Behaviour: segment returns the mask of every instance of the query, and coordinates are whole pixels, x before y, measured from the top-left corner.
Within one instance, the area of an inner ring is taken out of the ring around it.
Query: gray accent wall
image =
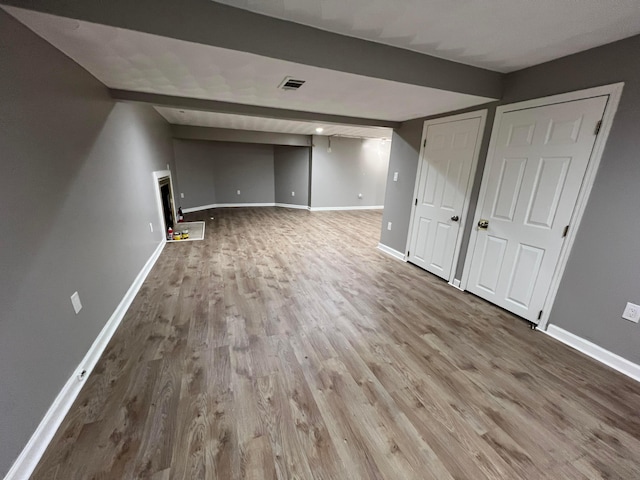
[[[311,207],[355,207],[380,206],[384,204],[386,180],[389,163],[390,147],[391,142],[378,139],[366,139],[339,137],[313,136],[311,196]],[[358,193],[362,193],[362,199],[358,198]],[[332,145],[329,152],[329,141]]]
[[[275,203],[274,168],[274,157],[273,146],[267,145],[206,141],[198,141],[174,139],[174,149],[179,191],[176,191],[176,201],[184,208],[192,208],[215,204]],[[180,193],[184,193],[184,199],[180,198]],[[237,190],[242,192],[237,196]]]
[[[311,153],[309,147],[298,147],[276,146],[274,149],[274,167],[275,203],[305,206],[309,206],[310,198],[309,194],[310,176],[310,157]]]
[[[406,253],[406,245],[410,220],[418,163],[423,124],[423,119],[403,123],[402,127],[394,131],[392,138],[385,196],[380,243],[402,253]],[[398,181],[393,181],[393,175],[398,172]],[[392,230],[387,229],[388,222],[392,222]]]
[[[106,88],[82,68],[4,12],[0,11],[0,144],[3,187],[0,191],[1,220],[5,233],[0,250],[0,269],[3,278],[0,300],[0,477],[4,477],[66,382],[70,378],[138,274],[164,237],[157,208],[152,172],[173,166],[169,125],[150,107],[117,104],[110,99]],[[69,297],[77,290],[84,308],[75,316]]]
[[[550,322],[640,365],[640,326],[622,319],[621,315],[627,300],[640,305],[640,175],[640,63],[638,59],[640,35],[507,75],[503,100],[499,104],[505,104],[614,83],[625,82],[623,94],[586,209],[550,317]],[[425,119],[404,122],[393,136],[381,243],[401,252],[405,251],[409,219],[420,145],[422,123]],[[469,221],[473,219],[496,104],[489,104],[489,113],[472,196]],[[468,221],[456,277],[460,278],[472,225]],[[393,171],[398,171],[400,180],[407,176],[405,185],[392,185]],[[402,230],[389,232],[383,228],[389,220]],[[480,110],[483,106],[467,110]]]

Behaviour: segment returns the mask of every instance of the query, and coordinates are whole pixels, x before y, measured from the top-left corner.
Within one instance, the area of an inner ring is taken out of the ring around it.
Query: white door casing
[[[468,212],[469,196],[481,142],[481,136],[486,118],[486,110],[466,114],[426,121],[423,130],[423,142],[417,174],[407,248],[409,261],[449,281],[452,280],[460,249],[465,220]]]
[[[507,111],[496,117],[490,151],[485,169],[475,222],[489,221],[486,230],[474,225],[475,237],[469,248],[467,286],[469,291],[534,323],[538,323],[547,301],[554,278],[558,273],[567,227],[572,224],[576,230],[575,213],[589,168],[597,137],[597,128],[603,117],[610,96],[602,95],[595,97]]]

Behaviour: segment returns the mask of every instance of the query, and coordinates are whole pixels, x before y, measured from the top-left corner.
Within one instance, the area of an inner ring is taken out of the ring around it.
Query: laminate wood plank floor
[[[212,210],[189,215],[189,220],[207,220],[205,241],[168,244],[36,469],[34,479],[376,479],[640,479],[640,384],[531,329],[525,322],[469,294],[457,290],[423,270],[390,257],[376,249],[381,223],[380,211],[323,212],[264,208]]]

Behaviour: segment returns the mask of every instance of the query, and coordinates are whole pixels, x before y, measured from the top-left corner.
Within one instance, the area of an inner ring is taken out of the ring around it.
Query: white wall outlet
[[[241,195],[241,190],[238,189],[237,191],[237,195]]]
[[[398,172],[394,172],[393,179],[394,182],[397,182],[398,180],[399,173]]]
[[[180,195],[181,198],[184,199],[184,193],[181,192]]]
[[[154,229],[153,231],[153,225],[151,221],[149,224],[149,225],[151,233],[153,233]]]
[[[78,292],[76,291],[70,296],[71,300],[75,313],[78,314],[82,308],[82,305],[79,296]]]
[[[363,198],[363,194],[361,193],[359,193],[358,196],[359,199],[362,199]]]
[[[295,191],[292,191],[291,194],[292,197],[295,197]]]
[[[392,222],[388,222],[387,226],[387,230],[390,230],[388,231],[392,230]]]
[[[640,306],[629,302],[626,305],[626,307],[622,315],[622,318],[630,321],[636,323],[640,322]]]

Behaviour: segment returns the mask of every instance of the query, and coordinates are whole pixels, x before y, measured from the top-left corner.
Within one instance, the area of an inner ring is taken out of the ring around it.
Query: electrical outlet
[[[292,191],[291,194],[292,197],[295,197],[295,191]]]
[[[388,231],[392,230],[392,222],[388,222],[387,226],[387,230],[390,230]]]
[[[237,195],[241,195],[241,190],[238,189],[237,191]]]
[[[184,198],[184,193],[180,193],[180,196],[183,200]]]
[[[82,308],[82,305],[79,296],[78,292],[76,290],[76,292],[70,296],[71,300],[75,313],[78,314]]]
[[[637,324],[640,320],[640,306],[629,302],[627,304],[622,316],[623,319],[628,320]]]
[[[393,179],[394,182],[397,182],[398,180],[398,174],[399,176],[398,172],[394,172]]]

